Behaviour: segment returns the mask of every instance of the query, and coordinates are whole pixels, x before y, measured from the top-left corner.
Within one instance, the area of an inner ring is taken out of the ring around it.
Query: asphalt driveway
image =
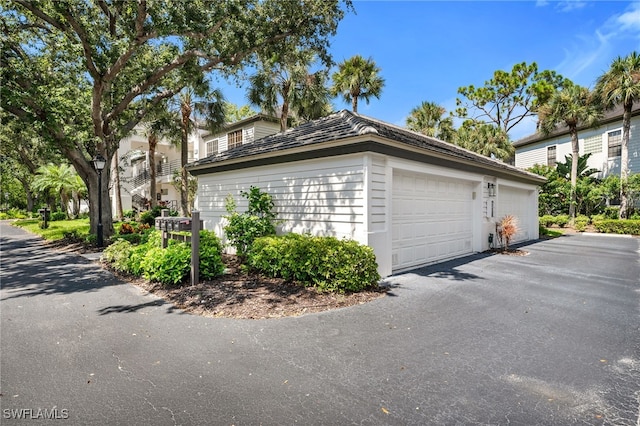
[[[31,424],[38,418],[57,417],[62,424],[157,425],[412,424],[502,424],[533,425],[595,424],[640,425],[640,238],[580,235],[564,237],[523,246],[530,254],[524,257],[481,254],[388,278],[392,295],[364,305],[294,318],[259,320],[212,319],[186,314],[118,279],[83,257],[45,250],[38,239],[5,224],[0,225],[1,260],[0,321],[0,407],[2,424]]]

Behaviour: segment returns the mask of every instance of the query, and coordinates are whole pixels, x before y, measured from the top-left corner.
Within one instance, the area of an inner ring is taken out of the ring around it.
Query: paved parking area
[[[369,424],[373,425],[442,424],[586,424],[639,425],[640,394],[640,239],[579,235],[538,242],[520,248],[530,253],[524,257],[480,254],[389,278],[390,296],[365,305],[295,318],[263,320],[212,319],[186,314],[128,284],[122,283],[88,259],[44,250],[36,238],[1,225],[0,376],[2,424],[21,424],[15,417],[57,414],[67,424],[185,425],[190,424]]]

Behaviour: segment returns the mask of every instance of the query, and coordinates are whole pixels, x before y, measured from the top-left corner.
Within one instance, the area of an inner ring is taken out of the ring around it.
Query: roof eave
[[[401,157],[429,163],[450,166],[455,165],[457,169],[513,178],[529,183],[538,185],[546,182],[546,178],[524,171],[488,158],[484,162],[472,159],[467,159],[454,155],[431,150],[427,147],[420,147],[396,141],[372,134],[365,134],[308,145],[304,145],[276,151],[271,151],[240,157],[194,165],[186,165],[189,172],[194,175],[199,175],[262,165],[275,164],[306,159],[318,158],[317,152],[322,152],[325,156],[342,155],[359,152],[373,152]]]

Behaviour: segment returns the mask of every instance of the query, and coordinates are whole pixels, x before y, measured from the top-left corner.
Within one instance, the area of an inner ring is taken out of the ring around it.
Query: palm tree
[[[500,128],[496,125],[472,120],[466,120],[458,130],[453,139],[455,144],[469,150],[491,158],[495,158],[506,161],[513,157],[515,149],[511,143],[507,134]]]
[[[328,103],[329,93],[325,85],[326,77],[326,71],[321,70],[315,73],[310,73],[309,69],[315,59],[315,54],[310,51],[292,50],[278,57],[262,60],[258,72],[250,78],[250,86],[247,93],[248,101],[273,114],[280,108],[280,131],[286,131],[290,114],[298,119],[302,116],[316,118],[327,114],[325,107]]]
[[[73,167],[67,164],[56,165],[51,163],[47,165],[39,167],[36,175],[33,180],[32,185],[34,189],[44,192],[51,191],[55,192],[60,198],[61,207],[68,216],[69,202],[74,192],[80,192],[79,184],[77,180],[77,173]]]
[[[216,131],[225,123],[224,104],[224,98],[220,90],[209,91],[205,89],[196,90],[191,87],[180,92],[178,100],[179,118],[181,159],[180,188],[180,202],[181,216],[190,216],[189,188],[189,175],[185,167],[188,162],[188,138],[198,127],[198,122],[197,115],[201,116],[207,129],[211,131]]]
[[[452,141],[455,134],[453,126],[453,121],[451,117],[443,117],[446,111],[444,108],[432,102],[424,101],[420,106],[413,108],[406,120],[406,124],[409,129],[423,134],[428,136],[437,138],[448,142]]]
[[[538,108],[539,127],[543,134],[548,134],[557,129],[557,125],[565,125],[570,131],[572,147],[571,180],[571,189],[569,215],[573,220],[576,215],[576,190],[579,160],[579,150],[578,127],[582,125],[589,126],[596,124],[601,114],[599,106],[592,93],[587,88],[568,82],[561,90],[554,93],[547,102]]]
[[[145,132],[149,146],[149,161],[150,193],[151,194],[150,207],[152,208],[157,205],[157,200],[155,195],[157,191],[156,186],[156,177],[155,156],[157,144],[161,138],[168,138],[175,141],[179,133],[175,125],[175,116],[168,110],[166,105],[164,105],[147,115],[142,123],[145,129]]]
[[[351,58],[342,62],[338,66],[339,70],[332,75],[333,85],[331,89],[331,95],[336,96],[341,95],[346,102],[351,102],[353,112],[357,114],[358,102],[359,99],[364,99],[368,104],[371,97],[379,98],[384,86],[385,80],[379,76],[380,68],[378,68],[372,58],[366,59],[359,55],[356,55]]]
[[[628,143],[630,135],[631,113],[634,102],[640,99],[640,55],[635,51],[625,57],[617,57],[612,63],[610,69],[597,80],[595,91],[601,98],[604,105],[608,108],[612,108],[622,103],[623,109],[621,152],[621,165],[620,208],[619,215],[621,219],[626,218],[628,213],[628,195],[627,186],[629,170]]]

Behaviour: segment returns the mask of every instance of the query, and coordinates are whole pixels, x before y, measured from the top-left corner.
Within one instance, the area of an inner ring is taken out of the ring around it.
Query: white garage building
[[[244,211],[247,202],[238,194],[253,185],[273,195],[280,221],[279,232],[309,233],[354,239],[375,249],[381,276],[489,249],[489,234],[495,234],[496,221],[508,213],[517,216],[521,230],[513,241],[538,239],[537,188],[544,178],[424,135],[348,111],[341,112],[191,163],[187,169],[198,178],[197,206],[206,227],[224,237],[225,198],[230,194],[236,199],[239,211]]]

